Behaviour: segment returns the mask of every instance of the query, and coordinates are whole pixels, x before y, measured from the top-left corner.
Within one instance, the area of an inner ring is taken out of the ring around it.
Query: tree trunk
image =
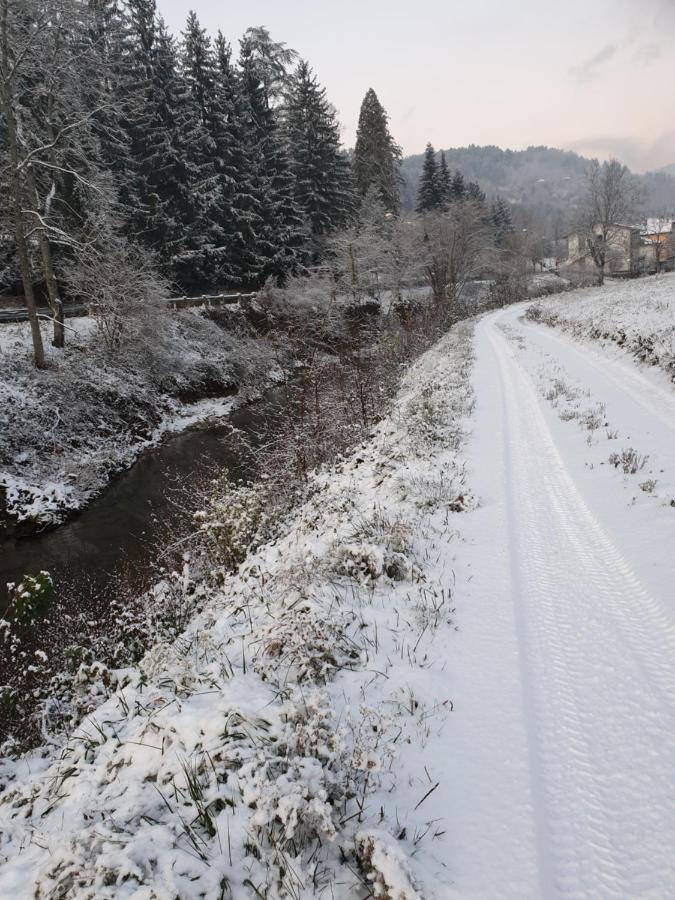
[[[50,244],[44,231],[40,229],[40,248],[43,274],[46,282],[53,319],[53,347],[63,348],[65,344],[64,312],[63,304],[58,294],[58,287],[52,264]]]
[[[44,351],[33,287],[30,261],[21,206],[21,192],[18,175],[14,172],[11,177],[12,183],[12,196],[14,208],[14,221],[16,248],[20,266],[25,302],[29,319],[36,367],[40,369],[46,367]]]
[[[53,338],[52,343],[54,347],[63,348],[65,344],[64,311],[62,302],[59,296],[59,292],[52,261],[51,247],[45,229],[36,216],[36,227],[38,231],[42,270],[46,285],[53,319]],[[30,189],[30,194],[34,196],[37,210],[39,207],[39,197],[33,173],[28,171],[28,181]]]
[[[8,74],[9,48],[8,43],[7,2],[4,0],[0,6],[1,23],[0,92],[0,104],[5,117],[5,129],[8,147],[10,164],[10,188],[13,212],[16,248],[19,261],[25,299],[31,330],[35,364],[37,368],[45,368],[46,364],[33,287],[29,252],[26,236],[23,207],[23,197],[17,140],[15,113]]]

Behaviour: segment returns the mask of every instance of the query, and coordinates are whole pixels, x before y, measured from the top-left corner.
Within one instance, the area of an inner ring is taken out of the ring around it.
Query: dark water
[[[68,585],[68,595],[82,598],[105,597],[106,591],[123,580],[131,581],[144,590],[153,579],[147,564],[158,556],[158,547],[166,545],[189,521],[195,502],[195,488],[225,470],[234,478],[247,478],[251,468],[251,449],[275,399],[271,397],[254,406],[235,411],[226,419],[207,428],[195,429],[170,437],[159,447],[144,454],[130,470],[117,477],[101,496],[80,514],[66,523],[41,535],[0,542],[0,613],[7,607],[6,582],[19,582],[24,575],[46,570],[53,576],[57,598]]]

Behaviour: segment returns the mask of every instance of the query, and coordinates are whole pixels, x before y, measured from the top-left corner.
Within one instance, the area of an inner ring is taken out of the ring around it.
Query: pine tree
[[[226,141],[223,131],[225,124],[215,103],[216,65],[210,40],[194,12],[188,15],[180,52],[181,74],[186,86],[185,128],[184,141],[190,191],[184,211],[187,244],[176,263],[183,282],[194,286],[214,284],[222,281],[226,234],[220,220],[219,168]]]
[[[440,161],[438,173],[439,188],[442,205],[447,205],[450,201],[452,197],[452,179],[444,151],[441,151]]]
[[[334,111],[326,99],[325,89],[320,86],[307,62],[301,61],[287,86],[284,111],[285,136],[292,171],[295,180],[294,191],[296,201],[307,219],[311,232],[315,236],[328,234],[345,225],[353,211],[354,199],[349,162],[341,152],[339,130]]]
[[[130,126],[137,114],[142,98],[129,65],[132,52],[132,23],[125,6],[118,0],[88,0],[89,14],[85,19],[88,29],[82,39],[84,53],[97,55],[100,63],[98,72],[93,73],[89,84],[82,86],[87,98],[85,102],[89,109],[100,108],[94,120],[101,166],[113,175],[115,188],[127,219],[139,203],[136,166],[131,146]]]
[[[371,186],[375,186],[387,210],[391,213],[397,214],[400,206],[399,187],[399,163],[401,156],[401,150],[392,137],[388,128],[388,116],[380,103],[374,90],[369,89],[361,106],[354,157],[354,173],[357,192],[363,197],[367,195]]]
[[[284,42],[275,42],[268,31],[263,25],[247,29],[245,36],[247,51],[251,61],[259,75],[264,101],[268,108],[272,108],[277,105],[285,90],[289,69],[295,62],[298,56],[296,51],[286,46]]]
[[[485,193],[483,192],[478,183],[472,181],[468,183],[467,194],[468,199],[477,204],[482,205],[485,203],[486,197]]]
[[[497,246],[502,246],[508,234],[513,232],[513,225],[511,213],[508,203],[502,198],[498,196],[492,207],[492,223]]]
[[[225,262],[232,283],[245,286],[256,283],[258,272],[255,251],[257,233],[262,230],[263,222],[259,198],[255,190],[255,161],[251,153],[251,145],[245,123],[246,101],[242,93],[242,86],[231,60],[231,47],[219,31],[215,43],[218,103],[229,133],[228,158],[222,162],[221,179],[222,202],[228,235]]]
[[[142,101],[129,127],[138,201],[132,215],[132,230],[137,239],[158,252],[167,263],[179,252],[183,236],[181,216],[189,190],[181,137],[185,89],[178,75],[175,47],[162,22],[157,17],[155,0],[127,0],[132,26],[132,50],[128,66]]]
[[[418,192],[417,211],[421,213],[437,210],[442,206],[442,193],[438,167],[436,161],[436,153],[431,143],[428,143],[426,147],[423,168]]]
[[[253,164],[252,190],[261,213],[260,227],[256,229],[255,260],[255,274],[260,282],[271,276],[281,282],[289,275],[300,270],[304,264],[307,230],[302,213],[296,203],[294,180],[275,110],[271,107],[265,81],[251,43],[246,36],[241,40],[239,64],[247,145]]]
[[[453,201],[461,202],[466,198],[467,190],[462,172],[456,171],[452,179],[451,196]]]

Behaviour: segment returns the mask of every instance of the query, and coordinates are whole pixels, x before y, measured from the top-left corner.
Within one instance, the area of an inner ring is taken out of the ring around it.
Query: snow
[[[230,394],[237,388],[255,393],[279,376],[272,349],[250,337],[243,322],[232,334],[194,309],[177,313],[166,313],[156,324],[155,342],[150,351],[142,339],[112,356],[105,353],[97,340],[95,321],[85,317],[68,319],[67,349],[58,351],[49,344],[49,327],[42,325],[48,368],[39,372],[32,366],[28,323],[0,325],[0,508],[4,505],[9,519],[39,527],[61,523],[69,513],[85,506],[117,472],[132,465],[139,455],[170,434],[227,415],[234,405],[231,397],[183,404],[179,397],[213,393]]]
[[[463,634],[447,669],[458,702],[446,740],[458,765],[449,766],[444,801],[453,807],[449,826],[455,878],[454,897],[668,897],[675,891],[673,764],[675,745],[675,634],[672,586],[675,580],[675,511],[670,504],[675,488],[675,396],[643,374],[625,355],[620,363],[541,325],[519,321],[524,309],[516,307],[483,320],[477,330],[474,386],[477,398],[475,427],[469,447],[469,480],[481,498],[481,508],[469,517],[463,529],[467,547],[458,563],[457,618]],[[649,458],[645,471],[627,476],[607,463],[612,450],[633,444]],[[587,295],[560,298],[568,315],[581,323]],[[660,479],[653,494],[638,485],[651,474]],[[551,387],[566,385],[564,395]]]
[[[161,639],[135,670],[118,673],[117,689],[73,734],[65,747],[48,750],[49,762],[5,764],[0,775],[7,783],[0,805],[0,894],[22,897],[65,892],[74,897],[219,896],[225,883],[235,898],[269,890],[269,897],[353,896],[368,887],[376,897],[418,900],[424,885],[449,885],[444,829],[431,810],[447,761],[443,736],[453,708],[444,671],[447,647],[456,639],[451,556],[460,521],[474,504],[458,454],[470,408],[471,325],[464,323],[421,359],[405,378],[391,412],[351,456],[314,478],[309,498],[290,519],[282,537],[247,558],[237,574],[205,589],[209,600],[182,637]]]
[[[653,277],[620,281],[609,281],[602,287],[569,292],[538,302],[528,315],[551,325],[555,325],[576,337],[598,341],[605,346],[614,344],[641,360],[660,368],[675,379],[675,272]]]
[[[61,745],[0,768],[0,897],[119,898],[149,896],[377,897],[392,900],[549,897],[666,897],[675,894],[675,780],[675,607],[675,398],[667,359],[673,324],[673,276],[568,293],[530,305],[520,304],[457,326],[407,373],[389,414],[351,455],[313,477],[308,496],[275,540],[248,556],[237,573],[202,584],[202,609],[180,638],[162,636],[137,668],[118,673],[106,701]],[[651,367],[640,364],[633,349],[649,339]]]

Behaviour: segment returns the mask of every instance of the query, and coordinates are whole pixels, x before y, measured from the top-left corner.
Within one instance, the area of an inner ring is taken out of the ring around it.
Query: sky
[[[246,0],[157,0],[158,8],[173,32],[179,34],[191,7],[211,34],[221,29],[234,48],[246,27],[265,24],[276,41],[283,41],[308,60],[339,113],[345,146],[353,146],[361,100],[369,87],[374,88],[390,117],[390,130],[406,155],[422,152],[428,140],[438,149],[476,144],[522,149],[532,145],[549,145],[601,158],[616,157],[639,173],[675,163],[675,0],[470,0],[405,0]]]

